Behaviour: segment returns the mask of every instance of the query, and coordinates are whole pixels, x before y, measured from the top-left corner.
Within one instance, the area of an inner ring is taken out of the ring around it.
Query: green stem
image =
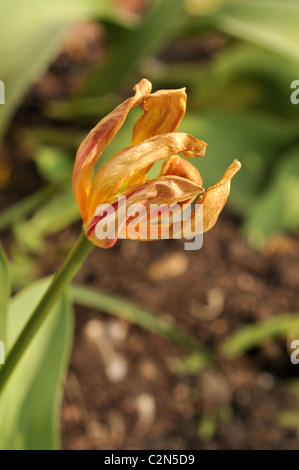
[[[33,312],[28,322],[8,355],[5,365],[1,367],[0,376],[0,394],[25,351],[41,326],[79,269],[92,250],[94,245],[90,244],[83,231],[79,238],[61,267],[53,279],[51,284],[41,300]]]

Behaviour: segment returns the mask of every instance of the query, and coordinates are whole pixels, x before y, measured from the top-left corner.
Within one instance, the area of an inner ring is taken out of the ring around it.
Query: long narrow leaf
[[[63,295],[59,302],[41,328],[25,353],[10,379],[1,396],[0,403],[0,449],[11,450],[36,450],[57,449],[59,445],[59,413],[62,394],[62,387],[65,377],[72,339],[72,311],[67,295]],[[30,285],[16,295],[11,304],[9,312],[7,330],[7,350],[9,350],[27,321],[33,309],[48,287],[50,279],[42,279]]]
[[[216,18],[216,27],[228,34],[281,54],[295,60],[298,64],[299,60],[298,44],[299,36],[298,22],[299,12],[299,5],[297,1],[291,0],[261,0],[251,0],[250,2],[240,1],[227,2]]]
[[[114,52],[103,67],[99,68],[93,75],[83,91],[83,95],[92,95],[97,96],[117,90],[120,84],[134,72],[142,59],[158,50],[163,45],[168,43],[171,39],[177,35],[180,30],[183,17],[183,0],[156,0],[150,4],[149,11],[136,29],[128,32],[125,39],[115,48]]]
[[[256,346],[265,344],[267,342],[275,338],[281,338],[290,333],[299,333],[299,313],[294,313],[292,314],[282,314],[254,324],[245,327],[231,335],[225,342],[222,349],[223,353],[228,357],[232,357],[242,353]]]
[[[49,185],[39,190],[28,196],[24,199],[15,203],[2,212],[0,216],[0,232],[6,228],[19,220],[24,218],[40,205],[44,202],[56,191],[57,187],[56,185]]]
[[[6,319],[11,287],[10,278],[9,266],[8,261],[2,246],[0,242],[0,340],[5,344],[6,334],[6,325],[7,321]]]
[[[94,14],[98,16],[111,16],[112,7],[107,0],[98,1],[94,0],[53,0],[49,2],[38,2],[34,0],[0,0],[0,79],[5,83],[5,105],[0,106],[0,141],[8,123],[25,92],[47,68],[58,52],[69,28],[76,22]]]
[[[199,342],[186,334],[177,327],[139,307],[121,298],[103,292],[97,289],[92,288],[77,284],[73,284],[72,289],[73,298],[75,303],[101,311],[124,319],[176,343],[190,350],[201,354],[206,364],[212,361],[212,354],[204,348]]]

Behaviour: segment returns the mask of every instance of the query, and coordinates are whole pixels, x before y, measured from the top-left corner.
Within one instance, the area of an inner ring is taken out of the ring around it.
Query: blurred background
[[[234,158],[240,159],[243,168],[234,178],[228,203],[214,228],[205,235],[201,251],[184,251],[184,242],[179,240],[145,243],[120,239],[111,250],[96,249],[79,272],[71,291],[75,308],[58,339],[54,329],[42,354],[49,358],[40,370],[45,387],[57,363],[66,376],[61,400],[49,398],[56,417],[53,423],[63,449],[294,449],[299,447],[299,365],[291,363],[292,341],[299,338],[299,233],[299,104],[291,103],[292,82],[299,79],[299,3],[295,0],[109,0],[54,0],[50,2],[2,0],[0,4],[0,80],[5,84],[5,104],[0,104],[0,226],[2,243],[9,259],[14,293],[56,271],[79,235],[81,223],[71,186],[71,174],[77,148],[89,130],[115,106],[132,94],[132,87],[144,76],[152,82],[154,89],[187,87],[187,112],[179,128],[208,143],[206,156],[194,162],[202,175],[205,188],[217,182]],[[16,429],[28,429],[22,447],[44,447],[33,424],[26,428],[24,415],[11,419],[6,447],[15,446]],[[100,164],[129,143],[134,123],[142,111],[135,109],[102,157]],[[26,396],[17,398],[34,414],[33,385],[28,382]],[[65,354],[53,353],[57,341]],[[25,443],[35,434],[34,444]],[[149,176],[155,176],[158,170],[154,167]]]

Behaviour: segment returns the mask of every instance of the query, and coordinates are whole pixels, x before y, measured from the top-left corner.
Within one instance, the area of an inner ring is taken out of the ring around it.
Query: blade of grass
[[[51,184],[39,190],[28,196],[22,200],[16,203],[4,210],[0,216],[0,231],[2,231],[10,225],[20,219],[24,218],[29,214],[36,208],[44,202],[51,196],[54,194],[57,189],[57,184]]]
[[[144,328],[169,340],[187,349],[201,354],[205,364],[213,363],[212,353],[202,346],[199,342],[183,332],[181,329],[137,306],[119,297],[105,293],[100,290],[74,283],[71,290],[73,297],[75,303],[80,305],[98,310],[119,317]]]
[[[275,338],[282,338],[291,333],[299,333],[299,317],[298,313],[291,313],[287,314],[282,314],[245,327],[232,334],[224,343],[222,347],[222,350],[226,357],[233,357],[246,351],[256,346],[261,345]]]
[[[0,298],[0,340],[5,342],[6,336],[7,313],[8,307],[11,288],[9,266],[8,261],[3,248],[0,243],[0,289],[1,293]]]

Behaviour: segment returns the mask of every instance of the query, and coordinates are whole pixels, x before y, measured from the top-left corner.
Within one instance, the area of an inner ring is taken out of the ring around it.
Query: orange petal
[[[234,160],[234,161],[225,172],[223,176],[219,182],[215,185],[209,188],[202,194],[196,204],[203,204],[203,232],[206,232],[212,228],[215,224],[217,220],[219,215],[223,208],[226,202],[230,192],[231,180],[236,173],[241,169],[241,164],[238,160]]]
[[[117,205],[117,200],[119,200],[123,210],[125,203],[125,215],[132,208],[134,204],[142,204],[146,211],[150,211],[150,204],[163,205],[170,207],[177,203],[196,197],[202,191],[201,187],[193,182],[177,176],[165,176],[155,178],[142,184],[137,184],[121,191],[113,198],[109,202],[115,209],[115,216],[105,220],[108,224],[115,224],[115,226],[107,229],[111,232],[111,228],[114,234],[126,233],[125,227],[128,219],[123,216],[121,225],[118,224],[118,217],[119,209]],[[116,242],[117,235],[114,241],[110,239],[100,240],[96,237],[95,229],[97,224],[103,219],[102,215],[95,215],[90,221],[86,229],[86,236],[96,245],[104,247],[109,247]]]
[[[134,88],[135,92],[134,96],[126,100],[100,121],[89,133],[80,146],[77,153],[73,173],[73,190],[78,203],[83,221],[86,221],[86,204],[89,193],[95,165],[101,154],[114,137],[123,124],[129,111],[134,107],[140,104],[143,100],[151,91],[151,84],[147,79],[142,79]]]
[[[182,177],[192,181],[201,186],[202,184],[202,178],[199,172],[195,166],[190,162],[184,159],[178,155],[175,155],[170,158],[162,163],[160,174],[160,176],[167,175],[174,175]]]
[[[162,159],[170,157],[178,153],[182,153],[188,157],[193,156],[198,157],[204,155],[206,146],[204,142],[184,133],[172,133],[155,136],[135,146],[128,147],[120,151],[111,158],[98,172],[94,179],[90,192],[88,203],[88,220],[92,217],[97,206],[114,196],[117,192],[130,178],[134,173],[150,164]]]
[[[199,172],[195,166],[190,162],[177,155],[174,155],[163,163],[161,168],[160,175],[174,175],[182,177],[192,181],[201,186],[202,184],[202,178]],[[194,200],[192,198],[184,203],[190,203]]]
[[[189,219],[181,222],[181,224],[172,225],[169,229],[163,225],[159,227],[159,238],[163,238],[163,232],[169,233],[169,238],[187,238],[204,233],[211,229],[215,224],[226,202],[229,195],[231,180],[236,173],[241,169],[241,163],[237,160],[235,160],[226,171],[220,181],[215,185],[209,188],[201,194]],[[196,208],[202,203],[202,220],[196,221],[195,218],[197,216],[201,217],[201,214],[196,214]],[[147,240],[145,231],[144,240]],[[186,203],[182,206],[182,210]]]
[[[184,237],[193,236],[196,234],[204,233],[211,229],[215,224],[226,202],[230,192],[231,180],[236,173],[241,169],[241,163],[237,160],[234,161],[225,172],[223,176],[218,183],[210,187],[201,194],[196,204],[202,204],[203,210],[203,217],[201,231],[200,233],[196,233],[195,224],[195,212],[194,210],[191,216],[191,222],[190,227],[193,234],[189,234],[184,231]]]
[[[141,105],[145,112],[141,118],[135,123],[131,145],[135,145],[155,135],[174,132],[177,130],[179,124],[185,113],[187,96],[184,88],[180,89],[170,90],[160,90],[145,97]]]
[[[176,131],[185,113],[186,107],[187,96],[184,88],[180,89],[168,90],[160,90],[145,97],[141,105],[145,112],[141,118],[135,123],[131,145],[135,145],[140,143],[145,140],[157,135],[165,133],[171,133]],[[129,185],[144,181],[148,172],[152,165],[152,164],[136,172],[127,184]]]

